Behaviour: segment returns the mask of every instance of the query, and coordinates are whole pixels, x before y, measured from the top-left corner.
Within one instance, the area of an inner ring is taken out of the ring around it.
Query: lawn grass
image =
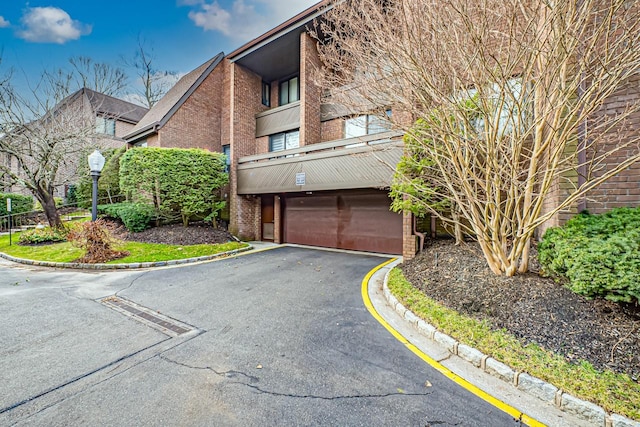
[[[577,364],[570,364],[562,357],[533,344],[524,345],[505,330],[492,330],[488,321],[480,321],[460,314],[455,311],[440,305],[409,283],[401,271],[395,267],[390,273],[388,285],[391,292],[401,303],[419,317],[461,342],[473,347],[520,372],[526,372],[550,383],[576,397],[596,403],[608,411],[623,415],[636,420],[640,419],[640,385],[625,374],[619,374],[609,371],[599,372],[589,363],[584,361]]]
[[[247,243],[229,242],[221,244],[189,245],[184,246],[142,243],[136,242],[123,242],[122,244],[116,245],[114,249],[131,252],[127,257],[112,261],[107,264],[153,262],[166,261],[212,255],[245,247]],[[21,246],[16,244],[20,233],[15,233],[12,238],[13,244],[9,246],[9,235],[0,235],[0,251],[14,257],[38,261],[61,262],[72,262],[83,255],[83,250],[74,247],[68,242],[36,246]]]

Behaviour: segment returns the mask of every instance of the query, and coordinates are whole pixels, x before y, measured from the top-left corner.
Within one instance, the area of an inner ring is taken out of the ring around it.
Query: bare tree
[[[148,109],[154,106],[173,86],[179,78],[178,73],[174,71],[158,70],[155,65],[156,56],[152,47],[148,47],[144,39],[139,36],[137,49],[132,60],[124,59],[125,64],[134,68],[142,88],[137,91],[141,101]]]
[[[639,160],[638,133],[629,123],[630,116],[639,112],[638,99],[623,97],[614,110],[604,108],[607,101],[640,73],[640,3],[623,0],[477,0],[353,0],[337,3],[318,30],[319,49],[326,71],[321,75],[332,101],[362,110],[381,105],[394,110],[394,125],[406,131],[414,150],[407,150],[407,157],[417,152],[429,158],[430,165],[422,169],[424,179],[415,181],[414,176],[399,177],[401,184],[415,187],[404,195],[444,221],[455,222],[478,241],[493,273],[508,275],[527,271],[530,243],[536,229],[559,212],[573,206],[592,189]],[[438,204],[445,198],[461,215],[460,221],[443,214],[428,197],[415,197],[435,187],[439,188]],[[421,125],[413,125],[419,117]]]
[[[56,187],[73,181],[78,165],[92,145],[92,138],[96,131],[95,113],[82,96],[68,96],[58,103],[62,95],[60,91],[65,85],[46,84],[50,79],[45,79],[35,90],[23,95],[7,81],[0,85],[0,153],[4,158],[0,168],[5,185],[18,185],[30,191],[40,203],[51,227],[59,227],[63,224],[56,209],[54,197]]]
[[[46,95],[50,98],[62,95],[63,97],[83,87],[88,88],[100,93],[111,96],[116,96],[121,94],[128,86],[128,78],[126,73],[122,68],[114,66],[108,63],[96,62],[92,58],[84,56],[78,56],[69,58],[70,69],[61,68],[51,72],[47,71],[43,74],[47,77],[44,85],[50,92]]]

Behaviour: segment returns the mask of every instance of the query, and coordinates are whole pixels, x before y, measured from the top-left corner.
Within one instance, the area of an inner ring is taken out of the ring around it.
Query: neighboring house
[[[132,146],[197,147],[227,153],[230,166],[230,184],[228,198],[230,210],[230,230],[242,238],[397,254],[412,258],[417,248],[412,215],[391,213],[388,192],[395,166],[403,153],[401,135],[387,131],[385,122],[373,116],[349,114],[338,106],[322,104],[321,89],[314,82],[314,74],[320,66],[315,40],[308,33],[328,3],[324,0],[225,56],[220,54],[187,75],[155,106],[125,138]],[[586,201],[586,208],[594,212],[616,206],[640,204],[640,166],[628,170],[592,194],[594,200]],[[610,105],[614,109],[619,97],[640,97],[637,84],[611,98]],[[558,184],[557,197],[563,187]]]
[[[67,119],[75,122],[69,124],[70,129],[77,125],[78,133],[84,134],[82,145],[76,141],[69,144],[69,155],[61,164],[56,176],[55,189],[55,197],[66,197],[69,186],[76,183],[78,179],[77,171],[80,162],[86,162],[86,155],[88,150],[96,148],[101,150],[125,146],[123,136],[132,129],[141,118],[147,113],[148,109],[86,88],[82,88],[65,98],[52,109],[50,114],[54,116],[67,115]],[[17,159],[3,153],[1,161],[15,172],[20,170]],[[5,191],[30,194],[30,192],[16,184],[4,189]],[[83,145],[79,150],[71,150],[71,146]],[[78,123],[86,121],[86,125]]]

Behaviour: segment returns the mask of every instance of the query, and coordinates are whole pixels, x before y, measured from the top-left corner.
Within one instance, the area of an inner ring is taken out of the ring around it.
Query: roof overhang
[[[227,57],[231,62],[237,63],[259,75],[267,82],[273,81],[293,75],[299,71],[300,57],[300,34],[306,31],[307,27],[313,20],[322,15],[332,7],[329,0],[319,2],[287,21],[230,53]]]

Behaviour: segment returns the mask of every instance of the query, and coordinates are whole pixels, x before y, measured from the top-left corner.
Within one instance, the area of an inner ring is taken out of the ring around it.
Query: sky
[[[117,66],[124,66],[122,58],[133,59],[139,39],[144,39],[147,50],[153,50],[156,69],[185,74],[222,51],[228,53],[314,4],[319,0],[115,0],[108,1],[66,0],[0,0],[0,48],[1,56],[0,73],[12,69],[16,86],[24,91],[38,83],[43,70],[52,70],[68,66],[69,57],[86,56],[98,62],[104,62]],[[133,70],[129,68],[130,80],[134,85]]]

